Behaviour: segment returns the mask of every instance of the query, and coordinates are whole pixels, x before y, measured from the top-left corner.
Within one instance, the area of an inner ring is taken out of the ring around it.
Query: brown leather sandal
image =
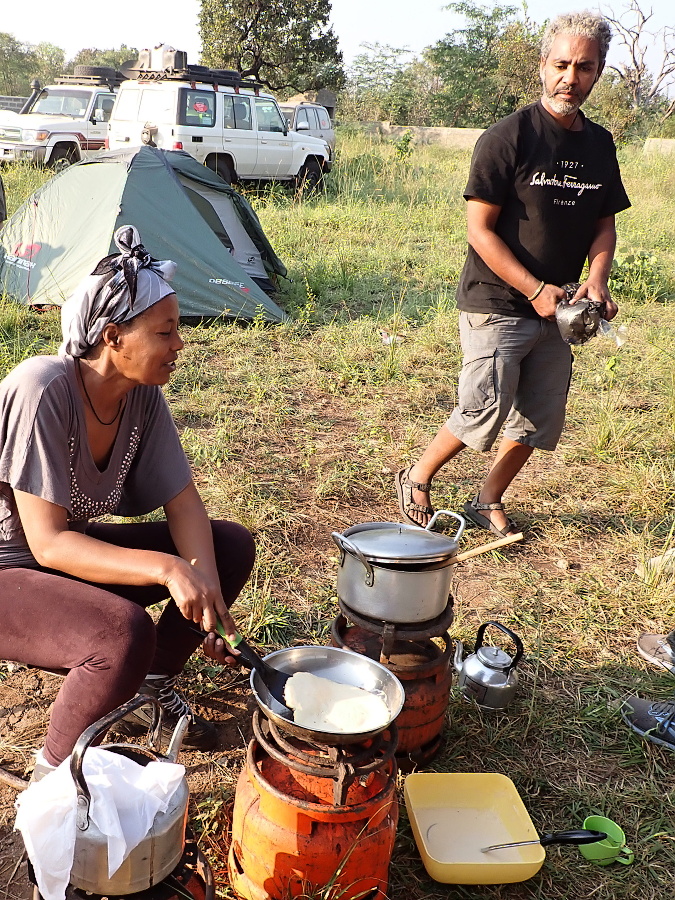
[[[408,476],[413,466],[401,470],[395,474],[395,485],[397,493],[400,513],[405,521],[418,527],[424,528],[426,523],[423,524],[417,521],[409,515],[409,511],[416,511],[422,513],[430,518],[434,515],[434,510],[432,507],[418,504],[413,501],[412,494],[413,489],[418,491],[429,492],[431,488],[431,483],[424,484],[411,481]]]
[[[472,500],[465,503],[463,509],[466,516],[473,524],[494,534],[501,537],[506,537],[519,531],[517,524],[507,517],[507,525],[505,529],[500,529],[495,525],[491,521],[488,517],[481,514],[478,510],[505,510],[504,504],[500,502],[486,504],[479,502],[479,493]]]

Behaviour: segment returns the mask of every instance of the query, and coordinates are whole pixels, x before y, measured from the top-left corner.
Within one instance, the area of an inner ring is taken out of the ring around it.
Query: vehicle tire
[[[109,79],[115,79],[116,75],[116,71],[113,67],[78,65],[74,67],[74,76],[91,77],[97,77]]]
[[[296,179],[297,187],[298,192],[306,196],[318,193],[322,191],[324,186],[323,177],[323,171],[319,163],[314,159],[308,159],[301,168]]]
[[[206,164],[208,168],[215,172],[227,183],[231,185],[235,184],[237,180],[236,171],[235,173],[231,160],[227,157],[222,155],[214,154],[208,157]]]
[[[48,166],[56,173],[63,171],[74,163],[78,161],[78,154],[72,146],[65,146],[63,147],[57,147],[52,154],[49,161]]]

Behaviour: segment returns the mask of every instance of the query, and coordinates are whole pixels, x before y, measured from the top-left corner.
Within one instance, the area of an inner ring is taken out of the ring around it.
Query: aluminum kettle
[[[458,674],[458,683],[464,699],[473,700],[484,709],[504,710],[515,696],[518,682],[518,676],[515,670],[523,654],[523,644],[516,634],[498,622],[491,621],[482,624],[478,630],[474,652],[463,659],[464,648],[461,641],[456,641],[454,667]],[[496,627],[510,637],[516,646],[516,654],[512,657],[499,647],[483,646],[483,639],[485,631],[488,626]]]
[[[189,715],[182,716],[177,724],[165,755],[158,751],[161,729],[161,706],[155,698],[147,696],[136,696],[89,727],[78,740],[72,753],[70,767],[77,791],[76,824],[76,839],[70,881],[73,886],[87,892],[107,896],[124,896],[149,889],[169,875],[179,862],[184,850],[189,794],[187,780],[183,778],[166,811],[157,813],[150,831],[112,876],[108,876],[107,839],[94,824],[89,815],[91,795],[82,770],[83,757],[87,749],[114,724],[134,709],[150,703],[154,708],[154,720],[147,746],[132,744],[105,744],[101,747],[128,757],[144,766],[152,760],[176,762],[182,740],[189,723]]]

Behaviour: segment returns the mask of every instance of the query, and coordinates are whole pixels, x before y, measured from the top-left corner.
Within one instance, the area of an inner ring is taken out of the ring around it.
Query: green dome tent
[[[15,299],[34,306],[61,305],[84,275],[90,273],[100,259],[116,250],[112,237],[119,225],[135,224],[150,255],[159,259],[171,258],[178,264],[174,282],[182,317],[224,316],[249,320],[261,313],[267,321],[280,322],[287,316],[264,291],[274,292],[273,281],[287,272],[266,238],[256,214],[246,200],[217,175],[184,152],[145,147],[110,152],[76,164],[50,179],[25,202],[0,231],[0,288]]]

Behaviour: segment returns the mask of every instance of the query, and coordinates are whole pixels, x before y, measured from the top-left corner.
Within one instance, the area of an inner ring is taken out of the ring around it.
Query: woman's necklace
[[[120,399],[117,411],[112,420],[108,422],[103,421],[99,416],[96,411],[86,387],[86,385],[81,370],[79,357],[76,357],[76,362],[80,380],[86,398],[92,412],[96,419],[101,425],[106,426],[113,425],[119,416],[123,406],[124,398]]]

